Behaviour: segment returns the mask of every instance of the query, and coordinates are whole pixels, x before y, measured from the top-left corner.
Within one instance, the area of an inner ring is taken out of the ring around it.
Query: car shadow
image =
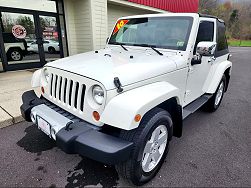
[[[83,157],[82,158],[82,159],[73,170],[69,170],[68,173],[67,182],[68,182],[66,186],[67,188],[74,187],[96,186],[100,187],[101,186],[105,188],[114,187],[116,187],[118,183],[117,182],[119,179],[118,175],[114,167],[114,166],[105,165],[96,161]]]
[[[45,134],[34,125],[31,125],[25,129],[25,136],[17,142],[17,144],[20,148],[21,147],[28,152],[32,153],[36,153],[37,155],[41,155],[42,152],[45,151],[49,150],[55,147],[56,147],[56,143],[52,139],[48,139],[48,136]]]
[[[82,157],[81,161],[74,167],[70,170],[68,170],[68,175],[65,177],[67,181],[66,187],[79,187],[92,186],[90,187],[96,186],[101,187],[116,187],[118,184],[119,177],[116,171],[114,166],[105,165],[96,161],[89,159],[85,157]],[[31,125],[24,130],[25,136],[17,142],[17,145],[23,149],[28,152],[37,154],[37,156],[41,155],[43,151],[47,151],[53,149],[51,148],[57,147],[55,142],[51,139],[34,125]],[[40,165],[37,170],[43,170]],[[40,160],[40,156],[34,160]]]

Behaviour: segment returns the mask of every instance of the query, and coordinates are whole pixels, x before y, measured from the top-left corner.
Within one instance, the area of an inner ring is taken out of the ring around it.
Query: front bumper
[[[83,121],[73,121],[52,109],[47,106],[45,100],[38,98],[34,92],[35,91],[26,91],[22,97],[23,103],[20,108],[23,118],[27,121],[33,120],[36,124],[36,116],[42,117],[45,120],[51,125],[51,133],[52,131],[56,134],[52,137],[55,139],[58,146],[60,148],[67,153],[71,153],[72,154],[77,153],[79,154],[106,164],[116,164],[127,160],[130,156],[133,144],[132,142],[129,142],[108,134],[106,134],[95,128],[95,126],[87,122]]]

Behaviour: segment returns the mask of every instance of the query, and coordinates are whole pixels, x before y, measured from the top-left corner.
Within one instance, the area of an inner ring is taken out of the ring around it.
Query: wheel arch
[[[230,67],[226,69],[224,73],[224,74],[226,78],[226,80],[225,93],[228,89],[229,84],[230,80],[231,72],[231,67]]]
[[[144,115],[152,109],[156,107],[161,107],[171,113],[174,118],[175,123],[181,121],[175,116],[175,112],[181,112],[180,102],[180,94],[179,89],[167,82],[158,82],[144,86],[122,93],[110,100],[106,106],[104,111],[101,115],[100,121],[105,124],[125,130],[131,130],[137,128],[144,117]],[[142,115],[141,121],[135,122],[134,117],[138,114]],[[144,94],[144,97],[141,95]],[[176,134],[176,128],[175,131]]]
[[[9,47],[8,50],[6,50],[8,54],[10,50],[16,49],[20,50],[21,54],[22,52],[22,51],[21,47],[17,46],[16,47],[12,46],[13,47]]]
[[[209,73],[209,75],[203,87],[203,91],[206,93],[211,93],[211,94],[215,93],[216,90],[221,80],[223,75],[225,74],[225,77],[227,75],[228,83],[230,78],[232,66],[232,62],[228,61],[224,61],[218,64],[213,65]]]
[[[182,113],[182,106],[178,103],[178,99],[177,97],[173,97],[169,99],[156,106],[162,109],[168,111],[171,116],[173,123],[173,136],[177,137],[181,137],[182,135],[183,124]]]

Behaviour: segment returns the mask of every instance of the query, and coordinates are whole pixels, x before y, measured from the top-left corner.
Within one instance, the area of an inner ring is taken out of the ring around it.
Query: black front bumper
[[[134,143],[123,140],[119,138],[102,132],[94,128],[95,126],[87,122],[83,121],[79,121],[66,126],[59,131],[56,135],[56,142],[59,148],[60,148],[67,153],[74,154],[79,154],[106,164],[116,164],[127,160],[130,156],[133,145]],[[32,108],[36,106],[41,104],[45,104],[45,100],[39,98],[35,95],[34,91],[26,91],[22,97],[23,103],[20,108],[23,118],[27,121],[31,121],[30,114]]]

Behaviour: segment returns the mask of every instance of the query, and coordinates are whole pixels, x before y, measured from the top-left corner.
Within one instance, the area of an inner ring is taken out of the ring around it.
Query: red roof
[[[131,2],[140,4],[156,8],[172,12],[185,12],[187,13],[198,12],[199,0],[127,0]]]

